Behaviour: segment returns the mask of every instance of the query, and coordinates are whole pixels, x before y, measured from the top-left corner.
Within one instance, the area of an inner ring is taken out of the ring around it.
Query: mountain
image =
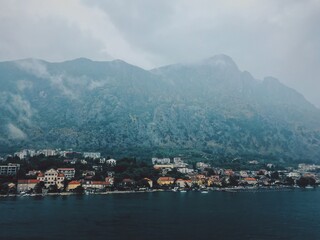
[[[201,156],[210,159],[237,157],[296,160],[304,159],[316,161],[320,158],[320,111],[306,100],[301,94],[287,87],[274,78],[268,77],[261,81],[253,78],[250,73],[241,71],[230,57],[223,55],[218,55],[211,58],[194,63],[170,65],[148,71],[119,60],[104,62],[98,62],[83,58],[59,63],[52,63],[36,59],[27,59],[0,63],[0,152],[8,152],[23,148],[72,148],[76,150],[100,151],[106,154],[116,156],[130,156],[181,155],[196,158]]]

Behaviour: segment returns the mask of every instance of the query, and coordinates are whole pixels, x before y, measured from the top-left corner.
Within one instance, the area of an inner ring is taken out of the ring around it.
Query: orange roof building
[[[160,177],[159,179],[158,177],[157,183],[162,186],[163,185],[169,185],[174,183],[175,181],[175,179],[171,177]]]

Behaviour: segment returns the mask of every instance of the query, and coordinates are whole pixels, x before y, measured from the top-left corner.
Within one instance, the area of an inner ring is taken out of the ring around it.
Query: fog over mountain
[[[298,92],[285,86],[275,78],[267,77],[262,80],[254,79],[249,72],[239,70],[235,62],[227,55],[218,55],[211,58],[192,63],[168,65],[148,71],[120,60],[98,62],[83,58],[57,63],[52,63],[35,59],[28,59],[0,63],[0,148],[1,152],[7,152],[26,147],[31,148],[72,148],[76,150],[98,151],[115,156],[138,156],[173,155],[180,154],[193,157],[206,156],[209,160],[221,157],[239,157],[293,160],[308,160],[318,161],[320,156],[320,111],[310,103]]]

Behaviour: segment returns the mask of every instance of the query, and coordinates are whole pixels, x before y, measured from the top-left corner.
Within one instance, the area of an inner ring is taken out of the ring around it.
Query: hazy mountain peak
[[[281,84],[279,80],[277,78],[270,76],[266,76],[268,77],[265,77],[263,81],[266,83],[275,84]]]
[[[228,56],[224,54],[221,54],[208,58],[203,61],[202,60],[202,64],[210,65],[221,68],[233,68],[238,69],[237,65],[236,64],[231,57]]]
[[[64,61],[67,62],[74,62],[83,63],[92,62],[92,60],[87,58],[81,57],[80,58],[72,59],[74,60]]]
[[[320,112],[309,103],[299,94],[272,77],[267,77],[261,82],[256,80],[247,72],[240,72],[232,59],[225,55],[218,55],[204,60],[188,64],[175,64],[148,71],[119,60],[100,62],[82,58],[60,63],[49,63],[39,60],[28,59],[20,62],[0,63],[0,108],[2,125],[0,127],[0,149],[31,147],[38,148],[45,146],[103,151],[113,154],[126,155],[144,154],[151,156],[157,151],[165,153],[172,150],[179,154],[198,155],[203,152],[211,158],[239,155],[298,159],[302,157],[310,159],[319,159],[320,134],[319,130]]]

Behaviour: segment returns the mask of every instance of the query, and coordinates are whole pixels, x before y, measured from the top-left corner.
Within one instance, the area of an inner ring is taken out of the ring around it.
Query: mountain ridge
[[[0,149],[3,153],[8,149],[48,147],[70,148],[106,152],[115,156],[142,155],[150,156],[180,154],[191,157],[205,156],[209,159],[242,156],[296,160],[303,158],[317,161],[320,156],[319,144],[320,140],[319,126],[320,118],[320,111],[295,90],[287,87],[275,78],[267,77],[263,80],[257,80],[248,72],[240,70],[231,58],[224,54],[193,63],[170,65],[150,70],[145,70],[120,60],[104,61],[93,61],[83,58],[57,63],[27,59],[0,63],[0,109],[2,113],[0,131]]]

